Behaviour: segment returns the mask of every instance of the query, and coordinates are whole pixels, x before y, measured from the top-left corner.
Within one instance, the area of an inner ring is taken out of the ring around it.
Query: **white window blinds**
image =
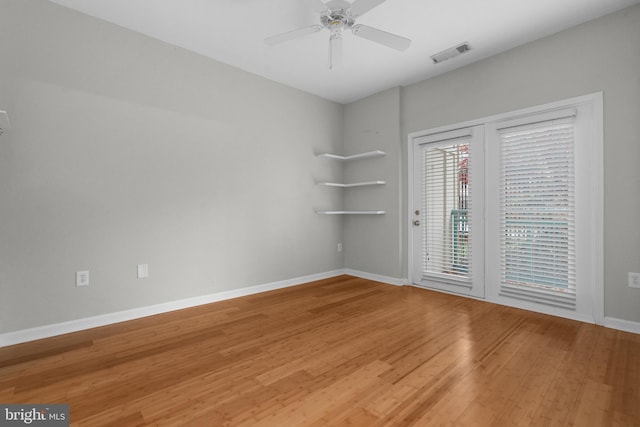
[[[422,195],[425,224],[422,237],[423,251],[423,273],[428,275],[445,276],[452,278],[468,280],[471,276],[471,241],[470,237],[472,200],[470,196],[469,161],[469,144],[471,136],[466,136],[422,145],[423,166]]]
[[[500,295],[562,308],[575,309],[576,301],[575,224],[574,123],[575,111],[571,110],[560,118],[538,121],[528,124],[519,124],[499,129],[500,149],[500,230],[501,284]]]

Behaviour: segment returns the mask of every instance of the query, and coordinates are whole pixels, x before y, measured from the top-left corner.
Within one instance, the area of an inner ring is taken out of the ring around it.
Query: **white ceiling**
[[[413,42],[405,52],[399,52],[355,36],[347,31],[344,36],[343,59],[339,68],[328,70],[328,29],[276,46],[267,46],[263,40],[268,36],[319,23],[319,15],[303,0],[50,0],[57,3],[215,59],[219,61],[284,84],[341,103],[348,103],[388,88],[420,81],[637,3],[637,0],[388,0],[359,18],[357,22],[410,38]],[[434,66],[429,56],[463,42],[469,42],[472,50],[464,55]]]

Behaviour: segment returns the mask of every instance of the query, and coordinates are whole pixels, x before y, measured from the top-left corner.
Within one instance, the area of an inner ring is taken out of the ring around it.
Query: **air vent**
[[[470,43],[466,42],[461,44],[447,49],[436,54],[431,56],[434,64],[437,64],[460,55],[467,52],[471,49],[469,44]]]
[[[0,111],[0,135],[1,135],[10,128],[10,125],[8,115],[5,111]]]

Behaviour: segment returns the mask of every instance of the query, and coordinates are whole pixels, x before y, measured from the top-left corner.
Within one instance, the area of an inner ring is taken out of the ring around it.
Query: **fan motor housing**
[[[328,14],[321,16],[321,22],[324,27],[329,29],[333,31],[336,30],[349,29],[354,25],[355,21],[343,8],[338,10],[331,10]]]

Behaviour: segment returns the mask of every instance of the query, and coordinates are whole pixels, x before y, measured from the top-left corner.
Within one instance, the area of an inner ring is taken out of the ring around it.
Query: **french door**
[[[485,299],[492,302],[600,324],[604,322],[603,291],[603,183],[602,94],[594,94],[410,135],[410,247],[409,268],[412,284],[419,286]]]
[[[424,135],[413,139],[413,203],[411,215],[413,250],[413,260],[412,282],[416,285],[480,298],[484,297],[483,271],[484,265],[483,237],[484,231],[483,218],[484,188],[483,160],[484,126],[474,126],[466,128]]]

